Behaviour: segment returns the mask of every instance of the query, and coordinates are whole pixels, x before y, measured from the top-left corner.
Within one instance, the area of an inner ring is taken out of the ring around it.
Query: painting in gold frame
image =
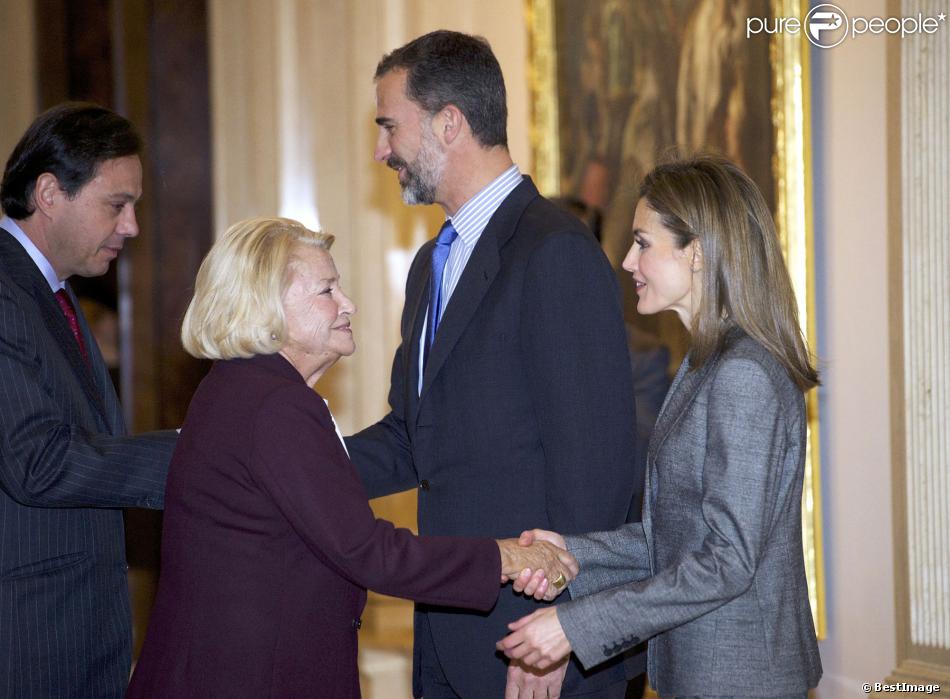
[[[647,3],[634,0],[525,0],[529,31],[534,175],[543,193],[577,200],[602,212],[602,243],[616,267],[630,243],[629,231],[639,179],[668,152],[719,151],[740,163],[766,194],[773,211],[798,302],[800,317],[810,348],[816,349],[811,208],[808,44],[803,34],[745,36],[747,17],[803,17],[807,11],[805,0],[661,0]],[[825,638],[825,622],[817,400],[814,389],[807,394],[808,436],[803,504],[803,543],[810,601],[819,638]],[[627,315],[669,344],[676,364],[685,350],[685,337],[674,320],[637,318],[633,302],[627,302]]]

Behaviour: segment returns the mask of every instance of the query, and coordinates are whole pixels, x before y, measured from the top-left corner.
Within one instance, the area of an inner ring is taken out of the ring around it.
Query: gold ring
[[[558,589],[562,588],[566,585],[567,581],[563,573],[560,573],[552,582],[553,586]]]

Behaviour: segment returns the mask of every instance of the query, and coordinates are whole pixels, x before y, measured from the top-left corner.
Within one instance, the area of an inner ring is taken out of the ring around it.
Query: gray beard
[[[427,182],[424,177],[407,169],[406,173],[407,177],[406,182],[401,185],[401,193],[403,201],[408,205],[426,205],[434,203],[436,194],[436,186],[434,182]]]
[[[433,137],[427,134],[424,138],[421,150],[412,164],[406,166],[406,181],[401,187],[402,198],[406,204],[413,205],[419,204],[426,205],[434,203],[436,199],[436,190],[444,169],[445,157],[438,149],[437,143]]]

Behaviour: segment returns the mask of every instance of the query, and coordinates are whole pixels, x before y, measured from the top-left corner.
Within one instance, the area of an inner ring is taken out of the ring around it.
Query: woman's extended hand
[[[496,644],[496,648],[510,658],[543,670],[553,665],[568,655],[572,649],[557,616],[557,607],[546,607],[509,624],[508,627],[512,632]]]

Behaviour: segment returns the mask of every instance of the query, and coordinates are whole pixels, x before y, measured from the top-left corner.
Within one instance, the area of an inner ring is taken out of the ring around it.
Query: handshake
[[[566,550],[566,545],[562,536],[554,532],[536,529],[523,532],[519,539],[505,539],[497,540],[501,555],[501,583],[512,581],[514,590],[538,600],[550,601],[557,597],[578,574],[579,566],[574,556]]]

